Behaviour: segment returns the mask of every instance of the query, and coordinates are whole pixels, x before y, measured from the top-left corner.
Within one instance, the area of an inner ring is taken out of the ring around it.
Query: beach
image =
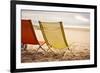
[[[48,52],[45,52],[42,50],[40,48],[36,54],[36,51],[39,46],[37,45],[29,45],[28,43],[27,51],[21,50],[21,62],[23,63],[38,62],[42,62],[57,61],[62,61],[77,60],[86,60],[90,59],[90,30],[86,28],[64,28],[65,36],[66,36],[66,40],[69,46],[69,49],[71,50],[66,49],[68,48],[60,49],[61,50],[53,48],[52,47],[52,51],[51,50],[47,51],[48,49],[48,47],[45,43],[42,47]],[[44,42],[43,36],[41,31],[37,29],[35,29],[36,36],[38,40],[38,41],[42,41]],[[53,50],[55,52],[52,52]]]

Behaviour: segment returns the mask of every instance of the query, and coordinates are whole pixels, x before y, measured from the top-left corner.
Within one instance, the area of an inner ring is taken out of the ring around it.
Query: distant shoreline
[[[66,29],[73,30],[71,29],[76,30],[83,30],[90,31],[90,28],[84,27],[80,28],[76,27],[66,27],[63,29]]]
[[[90,31],[90,28],[88,27],[83,27],[75,26],[77,27],[73,26],[68,26],[64,27],[64,29],[73,30],[83,30]],[[34,28],[38,30],[40,30],[40,27],[37,25],[33,25],[33,29]]]

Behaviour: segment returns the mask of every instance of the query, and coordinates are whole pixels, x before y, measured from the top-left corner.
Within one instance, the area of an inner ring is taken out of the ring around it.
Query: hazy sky
[[[39,25],[38,22],[38,21],[51,22],[57,22],[55,21],[59,22],[57,21],[62,21],[64,26],[65,27],[69,26],[73,26],[78,27],[76,26],[81,27],[89,27],[90,23],[90,14],[88,13],[82,13],[68,12],[58,12],[44,11],[36,11],[26,10],[22,10],[22,19],[31,19],[32,23],[35,25]]]

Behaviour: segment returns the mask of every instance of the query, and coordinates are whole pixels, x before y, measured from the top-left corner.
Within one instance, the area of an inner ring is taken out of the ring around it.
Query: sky
[[[22,10],[21,13],[21,18],[24,19],[30,19],[32,21],[33,25],[39,25],[38,21],[45,22],[57,22],[62,21],[63,22],[63,26],[66,27],[85,27],[89,28],[90,24],[90,14],[85,12],[86,13],[80,12],[82,13],[70,12],[61,12],[47,11],[40,11],[26,10]]]

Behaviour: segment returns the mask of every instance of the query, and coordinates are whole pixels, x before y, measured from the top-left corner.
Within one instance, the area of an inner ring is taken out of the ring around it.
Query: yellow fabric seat
[[[62,22],[43,22],[39,21],[40,27],[41,30],[45,41],[47,45],[56,49],[60,49],[67,48],[69,47],[65,37],[64,31],[63,27]]]

